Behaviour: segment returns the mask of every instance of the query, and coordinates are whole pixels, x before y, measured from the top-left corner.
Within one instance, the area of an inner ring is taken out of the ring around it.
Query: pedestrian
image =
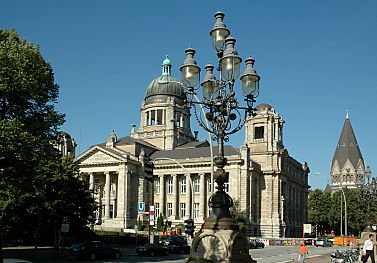
[[[370,234],[369,237],[369,239],[364,242],[363,252],[364,252],[363,262],[365,263],[367,262],[369,257],[371,258],[372,263],[375,263],[374,248],[373,234]]]
[[[307,247],[306,247],[304,242],[302,242],[300,248],[299,252],[299,256],[298,261],[302,263],[304,262],[305,258],[305,257],[308,253],[308,251]]]

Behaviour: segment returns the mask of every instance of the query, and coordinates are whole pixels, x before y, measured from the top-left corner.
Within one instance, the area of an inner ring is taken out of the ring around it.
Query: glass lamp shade
[[[214,66],[210,64],[208,64],[205,66],[206,74],[202,83],[201,82],[203,97],[205,99],[211,99],[216,89],[216,81],[215,77],[213,73]]]
[[[241,78],[242,88],[242,92],[245,97],[249,95],[253,95],[254,96],[258,94],[259,88],[259,76],[257,75],[243,75]]]
[[[222,75],[224,80],[229,81],[233,81],[239,77],[240,72],[240,68],[241,58],[233,54],[230,54],[225,56],[220,60],[221,68]]]
[[[229,35],[230,33],[228,29],[224,28],[215,28],[217,29],[213,29],[210,34],[211,34],[212,40],[212,45],[215,50],[219,51],[224,49],[225,40]]]
[[[181,80],[184,86],[187,87],[193,87],[193,88],[198,86],[199,82],[200,69],[198,66],[194,65],[185,65],[181,67]]]
[[[240,79],[242,84],[242,90],[243,94],[245,97],[251,95],[254,97],[258,96],[259,90],[259,83],[260,77],[256,72],[253,66],[255,61],[252,57],[248,57],[245,61],[246,65],[246,68],[243,74]]]
[[[214,95],[215,91],[217,91],[215,83],[216,82],[212,80],[208,80],[203,82],[202,81],[201,87],[202,85],[203,98],[208,99],[209,99]]]

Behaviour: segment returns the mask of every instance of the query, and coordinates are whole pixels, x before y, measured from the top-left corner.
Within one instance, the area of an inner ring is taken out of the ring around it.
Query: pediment
[[[126,160],[126,157],[122,157],[121,154],[115,154],[99,147],[95,146],[82,154],[76,159],[78,161],[79,165],[91,165],[109,163],[115,163],[120,162]]]

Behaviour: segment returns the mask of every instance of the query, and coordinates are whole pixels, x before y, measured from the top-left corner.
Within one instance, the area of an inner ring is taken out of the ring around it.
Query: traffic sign
[[[138,212],[141,213],[145,212],[145,202],[138,202]]]
[[[62,224],[61,228],[61,232],[64,233],[68,233],[69,231],[69,224]]]
[[[68,224],[69,226],[70,220],[68,216],[64,216],[62,220],[62,224]]]
[[[303,224],[303,232],[305,233],[309,233],[310,235],[311,231],[311,226],[312,228],[311,224]]]
[[[149,213],[150,212],[152,214],[154,214],[155,210],[155,206],[154,205],[150,205]]]

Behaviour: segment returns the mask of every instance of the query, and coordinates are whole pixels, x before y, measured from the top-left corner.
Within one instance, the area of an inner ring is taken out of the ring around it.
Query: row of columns
[[[152,113],[154,113],[154,122],[155,126],[156,124],[160,125],[162,124],[166,124],[165,122],[165,118],[166,110],[164,109],[152,109],[154,110],[150,110],[145,113],[146,118],[145,119],[146,122],[145,123],[146,126],[151,126],[152,124]],[[161,119],[158,118],[158,112],[161,111]]]
[[[118,213],[117,212],[117,217],[123,218],[127,218],[129,210],[130,190],[130,174],[125,167],[118,172],[118,180],[117,184],[118,188],[117,195],[117,207],[113,210],[117,209]],[[104,195],[104,215],[103,219],[110,219],[111,189],[111,179],[110,181],[111,176],[109,171],[104,172],[105,176]],[[94,191],[94,174],[90,172],[89,179],[89,187],[90,191]],[[99,201],[101,202],[102,197],[100,194]]]
[[[193,208],[193,204],[195,200],[195,194],[192,193],[195,188],[194,183],[191,179],[191,175],[186,175],[186,216],[194,216]],[[206,190],[205,177],[205,173],[199,174],[200,178],[199,205],[199,218],[204,218],[205,216],[206,199],[207,199],[205,191]],[[178,196],[179,192],[178,177],[176,174],[172,174],[173,183],[172,196],[172,212],[171,216],[177,219],[178,215],[178,210],[179,200]],[[160,189],[159,197],[160,213],[167,215],[167,210],[165,204],[166,204],[165,200],[166,194],[165,175],[159,175]]]

